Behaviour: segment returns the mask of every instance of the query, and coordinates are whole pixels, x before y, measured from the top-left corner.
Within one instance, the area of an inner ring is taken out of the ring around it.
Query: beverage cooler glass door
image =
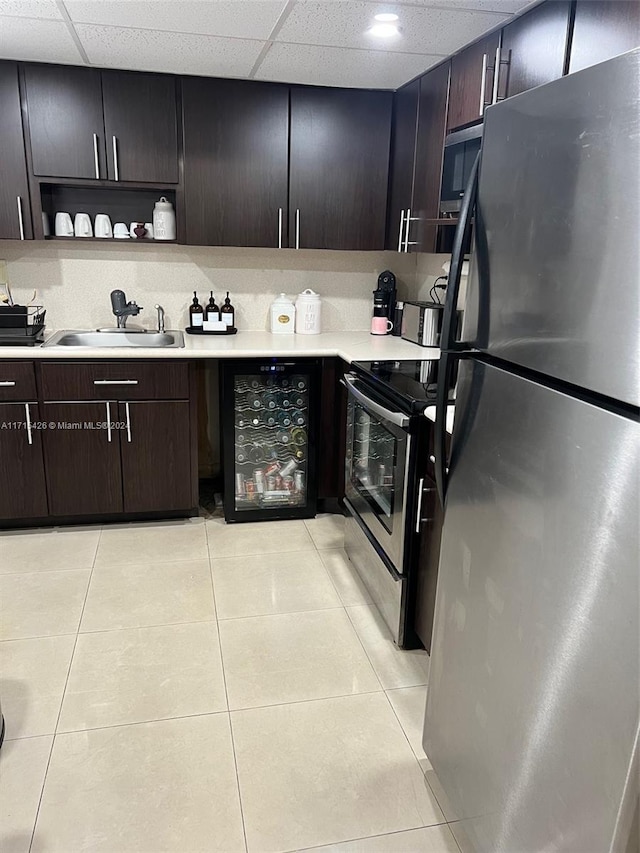
[[[391,420],[379,413],[380,408],[372,399],[369,405],[361,399],[360,384],[354,386],[352,378],[347,377],[350,389],[347,427],[346,496],[355,511],[398,572],[402,573],[404,544],[404,509],[405,497],[406,461],[410,437],[406,431]],[[390,417],[396,417],[394,413],[389,412]]]
[[[274,361],[223,365],[222,390],[225,518],[229,521],[245,521],[279,518],[311,517],[315,515],[316,499],[315,464],[315,406],[317,382],[317,363]]]

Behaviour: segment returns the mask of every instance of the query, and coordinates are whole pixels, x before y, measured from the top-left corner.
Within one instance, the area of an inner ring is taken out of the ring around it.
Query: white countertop
[[[397,361],[434,358],[439,357],[439,350],[435,348],[425,348],[393,336],[373,336],[365,331],[353,331],[327,332],[316,335],[275,335],[265,331],[240,331],[235,336],[196,336],[184,334],[185,348],[99,348],[55,346],[49,347],[0,346],[0,359],[91,359],[95,358],[116,359],[180,359],[253,357],[257,358],[282,356],[307,357],[338,356],[347,362],[377,360],[388,360]],[[47,333],[47,338],[54,334],[53,330]]]
[[[453,430],[455,413],[455,406],[451,404],[447,407],[446,425],[445,426],[447,433],[452,434]],[[436,422],[436,406],[434,405],[428,407],[423,411],[426,418],[433,422]]]

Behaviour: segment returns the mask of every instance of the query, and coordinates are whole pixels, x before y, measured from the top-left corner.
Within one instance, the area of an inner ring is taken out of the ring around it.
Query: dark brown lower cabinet
[[[37,428],[39,421],[39,406],[34,403],[15,403],[0,403],[0,519],[41,518],[48,514],[42,450],[41,430]]]
[[[426,650],[430,653],[433,624],[441,538],[444,514],[438,497],[436,483],[430,478],[426,478],[424,484],[423,507],[423,522],[418,564],[416,599],[415,629]]]
[[[50,515],[65,516],[121,513],[123,509],[121,465],[120,460],[120,439],[116,421],[118,413],[117,402],[68,402],[46,403],[42,404],[42,418],[49,426],[43,432]],[[105,428],[108,422],[114,423],[112,429]]]
[[[181,510],[192,506],[191,473],[190,405],[188,400],[172,401],[132,401],[119,403],[119,421],[126,425],[120,433],[122,471],[123,509],[128,513]]]

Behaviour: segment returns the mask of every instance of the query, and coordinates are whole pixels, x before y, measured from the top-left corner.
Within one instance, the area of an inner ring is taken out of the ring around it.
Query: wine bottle
[[[214,298],[213,291],[210,291],[210,298],[206,310],[206,321],[220,321],[220,310],[217,305]]]
[[[230,301],[229,292],[227,291],[225,299],[220,311],[220,319],[229,327],[235,327],[235,310]]]
[[[198,300],[196,291],[194,291],[194,295],[192,303],[189,310],[190,320],[190,327],[202,327],[204,319],[204,311]]]

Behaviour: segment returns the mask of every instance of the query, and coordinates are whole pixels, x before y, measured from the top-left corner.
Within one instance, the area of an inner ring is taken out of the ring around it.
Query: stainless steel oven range
[[[415,570],[420,533],[423,484],[417,473],[425,467],[429,423],[424,416],[424,409],[435,402],[438,361],[437,350],[434,358],[403,362],[355,362],[343,380],[348,392],[346,461],[345,466],[345,504],[347,511],[345,548],[398,645],[409,648],[419,644],[413,628],[415,604]]]

